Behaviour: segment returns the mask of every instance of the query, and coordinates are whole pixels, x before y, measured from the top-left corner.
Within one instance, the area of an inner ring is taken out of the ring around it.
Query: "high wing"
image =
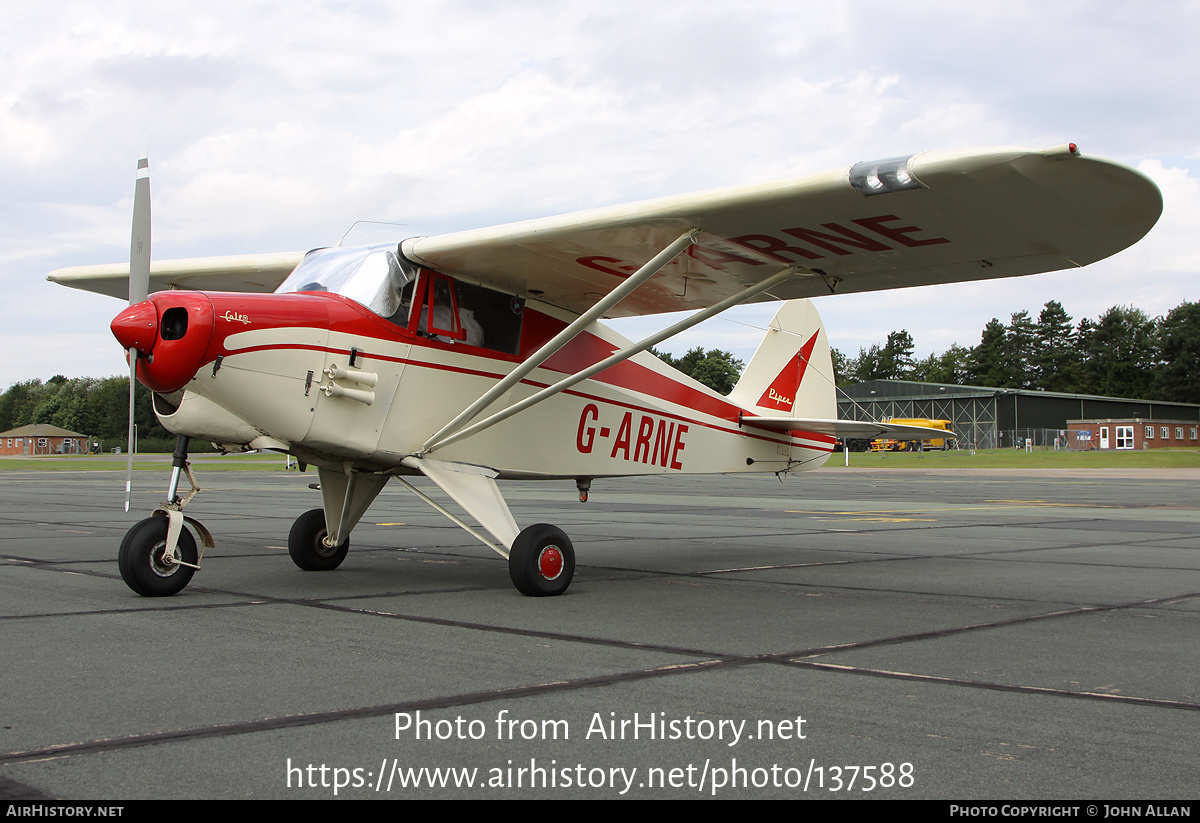
[[[691,246],[655,276],[604,314],[607,318],[709,307],[792,266],[797,274],[751,299],[765,301],[1017,276],[1087,265],[1128,247],[1149,231],[1162,211],[1162,197],[1154,183],[1133,168],[1081,155],[1073,144],[1051,149],[989,148],[952,152],[930,152],[871,162],[803,178],[708,191],[468,231],[405,240],[399,247],[408,259],[450,275],[582,313],[636,269],[688,231],[699,230]],[[157,262],[152,268],[151,291],[173,288],[233,291],[273,291],[304,255],[289,253]],[[127,265],[63,268],[48,276],[54,282],[124,298]]]
[[[952,152],[928,152],[785,181],[709,191],[476,230],[406,240],[401,247],[407,258],[444,272],[521,294],[533,292],[546,302],[580,313],[687,229],[702,231],[688,251],[607,314],[615,317],[707,307],[792,265],[808,270],[754,299],[764,301],[1016,276],[1086,265],[1125,249],[1149,231],[1162,211],[1162,198],[1155,184],[1137,170],[1108,161],[1081,156],[1072,144],[1052,149],[992,148]]]
[[[151,262],[149,292],[178,289],[272,293],[304,257],[305,252],[282,252],[156,261]],[[129,263],[62,268],[50,273],[46,279],[59,284],[127,300],[129,281]]]

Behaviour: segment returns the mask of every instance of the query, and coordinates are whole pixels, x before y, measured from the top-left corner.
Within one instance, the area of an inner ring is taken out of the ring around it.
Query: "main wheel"
[[[327,547],[324,542],[328,533],[323,509],[313,509],[300,516],[294,523],[289,533],[288,544],[289,553],[294,563],[301,569],[308,571],[319,571],[332,570],[338,567],[346,557],[349,547],[348,536],[339,547]]]
[[[509,561],[510,576],[515,587],[523,594],[530,596],[554,596],[562,594],[569,587],[575,568],[575,558],[572,543],[562,530],[550,524],[536,524],[521,531],[510,550]]]
[[[154,516],[141,521],[133,526],[125,535],[118,554],[118,564],[123,581],[135,592],[143,596],[153,597],[174,595],[186,587],[195,572],[191,567],[165,562],[166,541],[169,523],[166,517]],[[197,563],[198,555],[195,540],[185,526],[180,532],[177,544],[176,558],[192,565]]]

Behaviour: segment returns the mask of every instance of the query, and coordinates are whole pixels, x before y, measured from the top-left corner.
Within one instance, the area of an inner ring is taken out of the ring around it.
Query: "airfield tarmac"
[[[114,556],[124,531],[161,499],[166,477],[138,472],[134,516],[122,513],[123,473],[2,472],[0,483],[0,797],[111,800],[146,798],[695,798],[1195,799],[1200,708],[1200,473],[1171,471],[1101,474],[825,469],[779,482],[773,477],[597,480],[585,505],[569,483],[502,484],[518,523],[554,522],[573,538],[579,565],[571,589],[561,598],[525,599],[511,587],[505,562],[398,485],[387,487],[354,533],[348,560],[336,572],[301,572],[288,559],[285,540],[293,518],[319,504],[315,473],[203,473],[203,492],[189,509],[218,539],[189,588],[175,598],[140,599],[120,581]]]

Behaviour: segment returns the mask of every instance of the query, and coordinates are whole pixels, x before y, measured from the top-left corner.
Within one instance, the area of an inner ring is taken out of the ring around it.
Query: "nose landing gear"
[[[182,514],[182,510],[200,491],[187,460],[188,437],[178,436],[172,463],[173,469],[166,501],[156,508],[152,516],[137,523],[126,534],[118,554],[118,566],[123,580],[135,593],[148,597],[169,596],[178,593],[189,583],[195,571],[200,570],[199,562],[202,552],[197,552],[196,541],[183,523],[191,525],[199,534],[204,548],[213,548],[215,543],[208,529],[196,520]],[[192,489],[182,498],[176,496],[181,473],[186,475]]]

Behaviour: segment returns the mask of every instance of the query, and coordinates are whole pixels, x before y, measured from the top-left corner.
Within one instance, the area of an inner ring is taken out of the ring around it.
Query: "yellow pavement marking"
[[[916,507],[888,510],[865,510],[843,511],[811,510],[786,510],[786,513],[851,516],[892,515],[926,514],[938,512],[947,513],[971,511],[987,511],[1051,507],[1121,508],[1115,505],[1084,503],[1064,503],[1041,501],[998,500],[987,502],[1007,505],[964,506],[936,508]]]
[[[957,512],[1010,510],[1053,507],[1122,508],[1112,504],[1078,503],[1063,503],[1040,500],[991,500],[987,503],[996,505],[926,508],[914,506],[900,509],[882,510],[825,511],[821,510],[786,510],[786,513],[817,515],[816,520],[857,521],[898,523],[905,522],[937,522],[938,517],[922,517],[916,516],[940,513],[947,516]]]

